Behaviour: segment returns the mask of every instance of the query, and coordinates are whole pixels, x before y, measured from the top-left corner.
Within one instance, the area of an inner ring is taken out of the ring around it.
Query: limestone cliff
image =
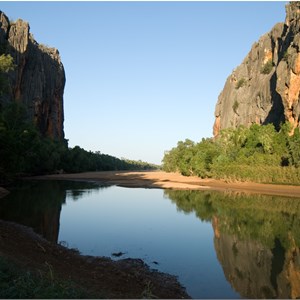
[[[10,22],[6,15],[0,11],[0,54],[9,54],[13,57],[16,67],[14,71],[10,71],[8,75],[9,90],[0,96],[0,103],[15,101],[22,103],[27,107],[29,120],[33,120],[39,130],[43,136],[47,136],[57,140],[63,140],[64,136],[63,125],[64,118],[63,105],[63,95],[65,83],[65,74],[58,50],[54,48],[50,48],[36,42],[30,32],[29,24],[20,19],[15,22]]]
[[[227,128],[235,128],[240,125],[249,126],[254,123],[261,124],[273,123],[277,129],[281,122],[287,121],[291,122],[294,128],[299,127],[300,107],[300,101],[299,97],[300,89],[300,2],[290,2],[286,7],[286,18],[285,22],[276,24],[270,32],[262,36],[253,46],[241,65],[237,67],[227,79],[223,90],[220,94],[218,100],[215,110],[215,121],[213,131],[215,137],[221,130]]]

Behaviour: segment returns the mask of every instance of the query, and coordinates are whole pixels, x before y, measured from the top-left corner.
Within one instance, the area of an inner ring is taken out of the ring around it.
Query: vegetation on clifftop
[[[288,135],[291,129],[290,123],[286,123],[281,126],[281,130],[277,132],[272,124],[262,126],[254,124],[249,128],[241,126],[236,129],[228,129],[222,130],[218,137],[203,139],[200,143],[195,143],[191,140],[179,141],[176,147],[165,153],[163,160],[163,169],[168,172],[179,172],[184,175],[188,176],[211,177],[218,179],[224,179],[230,181],[250,181],[266,183],[300,184],[300,133],[297,127],[292,136]]]

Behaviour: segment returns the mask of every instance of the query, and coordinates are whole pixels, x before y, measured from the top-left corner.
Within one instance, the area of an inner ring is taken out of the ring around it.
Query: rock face
[[[299,92],[300,94],[300,2],[290,2],[286,7],[286,18],[285,23],[277,23],[270,32],[262,36],[253,46],[241,65],[237,67],[227,79],[223,90],[219,96],[215,111],[215,121],[213,131],[214,136],[217,136],[222,129],[229,128],[235,128],[240,125],[244,125],[248,128],[252,123],[263,124],[273,123],[278,130],[281,122],[290,121],[294,129],[299,126],[300,108]]]
[[[15,22],[10,22],[5,14],[0,11],[0,54],[9,54],[13,57],[16,67],[14,71],[10,71],[8,75],[9,89],[6,93],[1,95],[0,99],[0,103],[6,103],[10,101],[16,101],[23,104],[27,107],[28,115],[28,119],[33,121],[43,136],[47,136],[57,140],[64,140],[63,121],[64,121],[63,102],[63,95],[65,83],[65,74],[63,66],[61,62],[58,50],[54,48],[50,48],[36,42],[30,32],[29,24],[20,19]]]

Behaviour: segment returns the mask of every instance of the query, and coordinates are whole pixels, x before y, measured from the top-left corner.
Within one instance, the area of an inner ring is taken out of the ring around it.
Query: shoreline
[[[78,288],[86,288],[94,294],[106,298],[142,298],[148,295],[160,298],[189,298],[185,288],[181,285],[176,276],[160,272],[151,268],[140,259],[123,259],[115,261],[107,257],[95,257],[82,255],[73,249],[69,249],[61,245],[49,242],[28,227],[7,221],[0,220],[0,242],[1,246],[0,255],[14,262],[23,269],[36,273],[42,272],[46,274],[47,266],[51,266],[57,278],[64,280],[71,279]],[[203,179],[196,177],[186,177],[176,173],[168,173],[160,171],[102,171],[71,174],[57,174],[23,178],[27,180],[57,180],[90,181],[109,186],[113,185],[130,188],[145,188],[186,190],[215,191],[234,193],[261,194],[285,196],[300,198],[300,186],[252,183],[248,182],[234,182],[228,183],[224,181],[212,179]],[[3,194],[8,192],[3,189]]]
[[[67,174],[59,174],[30,177],[26,179],[51,180],[69,180],[92,181],[110,185],[116,185],[121,187],[136,188],[154,188],[167,189],[190,190],[211,191],[234,192],[239,192],[255,194],[261,194],[294,197],[300,197],[300,186],[256,183],[252,182],[226,182],[221,180],[211,179],[203,179],[193,176],[187,177],[177,173],[168,173],[161,171],[102,171],[100,172],[90,172]]]
[[[4,221],[0,219],[0,242],[1,246],[0,253],[0,258],[3,257],[12,262],[21,270],[46,277],[49,272],[49,267],[53,278],[67,282],[71,280],[75,287],[86,291],[90,297],[94,298],[115,299],[130,299],[154,297],[164,299],[190,298],[185,289],[179,282],[176,276],[158,271],[151,268],[140,259],[134,259],[130,258],[117,260],[113,260],[108,257],[82,255],[75,249],[71,249],[48,241],[28,227],[8,221]]]

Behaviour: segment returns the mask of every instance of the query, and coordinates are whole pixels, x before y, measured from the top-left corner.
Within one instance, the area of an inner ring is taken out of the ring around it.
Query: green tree
[[[6,76],[5,74],[12,70],[14,70],[15,66],[13,60],[13,59],[10,54],[4,55],[6,54],[2,54],[1,56],[0,54],[0,95],[6,92],[7,92],[8,85],[8,81]]]
[[[2,54],[1,56],[0,54],[0,72],[3,73],[7,73],[12,70],[14,70],[15,67],[12,56],[10,54],[4,55],[6,54]]]
[[[290,137],[289,141],[288,146],[290,153],[290,158],[292,165],[293,165],[298,168],[299,166],[300,168],[300,135],[299,128],[296,128],[294,132],[293,136]]]
[[[282,124],[278,133],[272,124],[264,125],[253,124],[248,128],[241,126],[235,129],[229,128],[221,131],[217,138],[211,139],[202,139],[200,143],[195,143],[189,140],[182,142],[178,142],[177,146],[166,153],[163,160],[163,166],[164,170],[173,172],[178,171],[184,175],[196,175],[202,177],[212,177],[230,180],[244,180],[260,182],[268,182],[300,184],[300,144],[300,136],[299,129],[295,130],[294,135],[290,136],[291,128],[291,124],[287,123]]]
[[[209,139],[202,139],[202,141],[196,145],[196,154],[193,160],[191,161],[193,162],[192,169],[194,174],[200,177],[210,177],[211,166],[212,166],[217,157],[221,154],[221,150],[218,146],[213,140],[208,138]]]

